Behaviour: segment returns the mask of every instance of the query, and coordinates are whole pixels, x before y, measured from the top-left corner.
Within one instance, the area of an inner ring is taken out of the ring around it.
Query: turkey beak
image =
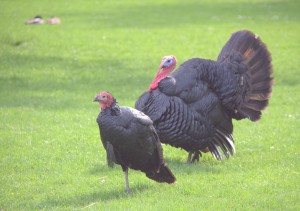
[[[98,102],[100,99],[99,100],[98,96],[96,96],[93,101],[94,102]]]
[[[158,74],[162,73],[163,69],[164,71],[165,66],[163,65],[159,67],[158,70]]]

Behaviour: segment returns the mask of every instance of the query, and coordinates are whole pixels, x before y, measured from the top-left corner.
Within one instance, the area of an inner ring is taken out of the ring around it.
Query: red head
[[[114,98],[109,92],[102,92],[98,94],[97,94],[94,100],[94,102],[99,102],[101,109],[104,109],[111,106],[115,99]]]
[[[173,71],[175,69],[177,61],[175,56],[171,55],[172,56],[164,56],[161,62],[157,71],[157,73],[154,79],[150,85],[148,91],[150,92],[158,87],[158,83],[163,79],[167,77],[169,73]]]

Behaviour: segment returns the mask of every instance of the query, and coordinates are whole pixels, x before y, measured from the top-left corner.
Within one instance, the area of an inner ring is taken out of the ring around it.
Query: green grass
[[[0,210],[33,210],[40,209],[53,210],[90,208],[94,210],[251,210],[299,210],[300,180],[299,152],[300,130],[300,61],[300,25],[299,0],[278,1],[272,0],[235,0],[221,1],[197,0],[177,1],[170,0],[132,1],[105,0],[101,1],[56,1],[2,0],[0,4],[0,156]],[[262,121],[255,123],[248,121],[233,122],[237,153],[230,159],[221,162],[214,160],[210,154],[205,154],[200,163],[192,165],[184,164],[187,152],[164,145],[165,158],[178,179],[175,185],[159,184],[147,179],[143,173],[130,170],[129,175],[132,192],[129,196],[125,192],[124,177],[120,167],[109,169],[106,165],[105,154],[99,139],[99,131],[95,120],[99,111],[98,105],[91,102],[98,91],[107,90],[114,94],[121,105],[133,106],[136,99],[148,86],[163,55],[175,54],[179,63],[193,57],[214,59],[232,32],[247,28],[259,34],[272,53],[276,82],[269,108],[263,114]],[[62,25],[24,25],[24,20],[39,14],[46,18],[57,14],[62,20]]]

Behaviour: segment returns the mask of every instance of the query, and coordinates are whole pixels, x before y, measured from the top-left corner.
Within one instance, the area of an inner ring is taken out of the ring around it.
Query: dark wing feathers
[[[107,158],[107,163],[109,167],[113,167],[115,165],[113,164],[117,162],[114,151],[113,145],[109,142],[107,142],[106,153],[107,153],[106,160]]]
[[[124,171],[129,167],[136,170],[141,170],[147,174],[154,175],[152,179],[153,179],[159,182],[166,182],[170,183],[176,180],[174,176],[169,169],[166,170],[167,167],[164,161],[162,147],[155,129],[152,124],[153,123],[151,119],[143,113],[135,109],[127,107],[120,107],[120,115],[113,115],[109,112],[101,112],[101,116],[98,123],[99,125],[102,142],[109,144],[105,146],[107,154],[108,162],[110,165],[112,160],[116,163],[121,165]],[[160,172],[162,167],[164,169],[165,173]]]
[[[136,102],[135,104],[135,108],[140,111],[143,111],[147,105],[148,101],[149,102],[151,97],[151,93],[150,93],[146,91],[146,92],[143,93]]]
[[[105,136],[108,134],[106,133],[101,133],[100,125],[101,123],[101,113],[100,113],[96,120],[99,126],[99,127],[101,142],[103,146],[106,151],[106,160],[109,167],[113,167],[115,162],[116,164],[117,162],[116,158],[115,156],[113,147],[109,141],[109,137]]]
[[[221,159],[222,156],[216,148],[220,147],[224,153],[227,153],[226,158],[232,151],[232,146],[229,144],[221,142],[228,142],[228,137],[233,138],[228,135],[224,136],[224,133],[232,132],[231,118],[224,123],[223,114],[220,107],[216,107],[219,101],[216,95],[210,89],[208,83],[194,80],[194,84],[189,83],[188,87],[181,86],[180,88],[172,89],[177,91],[176,96],[168,95],[171,93],[164,93],[158,89],[149,94],[148,101],[145,102],[142,110],[145,113],[154,121],[154,125],[158,133],[162,143],[166,143],[176,147],[182,148],[190,152],[190,151],[194,152],[207,147],[213,151],[216,158]],[[173,80],[167,79],[173,83],[166,87],[171,87],[173,84],[174,79],[178,86],[177,79],[181,74],[173,74]],[[215,131],[218,126],[220,130],[226,131],[220,135]],[[155,110],[159,108],[161,104],[163,108],[160,112]],[[224,126],[221,124],[229,124],[229,126]],[[168,83],[164,82],[164,86]],[[163,84],[159,84],[162,88]],[[212,145],[208,143],[212,141]],[[139,105],[139,99],[137,103]]]
[[[157,90],[152,91],[154,92],[148,93],[150,92],[145,92],[136,102],[135,108],[141,111],[150,117],[150,119],[154,122],[160,119],[163,114],[167,112],[166,111],[169,106],[170,102],[168,98],[163,94]],[[148,115],[151,114],[151,116]]]
[[[147,177],[158,182],[166,182],[170,184],[170,183],[174,183],[176,180],[175,176],[173,174],[169,168],[166,163],[164,163],[159,166],[159,171],[155,172],[154,171],[148,172],[146,174]]]
[[[131,113],[132,113],[133,117],[133,121],[137,121],[140,124],[146,126],[151,126],[153,123],[151,119],[146,115],[142,112],[138,110],[131,108],[129,108]]]

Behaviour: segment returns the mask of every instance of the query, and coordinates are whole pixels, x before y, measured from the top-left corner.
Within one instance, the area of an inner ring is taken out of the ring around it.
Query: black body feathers
[[[199,151],[205,152],[210,151],[216,159],[222,159],[224,154],[227,158],[235,152],[234,141],[232,135],[233,131],[232,118],[239,120],[244,118],[248,118],[252,121],[260,120],[261,115],[261,111],[267,107],[269,99],[271,95],[271,88],[273,83],[272,72],[271,57],[265,45],[256,35],[249,31],[243,30],[233,34],[223,48],[219,56],[217,61],[194,58],[185,62],[176,70],[167,77],[159,82],[159,87],[151,92],[146,92],[140,97],[136,103],[136,109],[142,111],[152,119],[158,134],[162,142],[173,146],[182,148],[189,152],[200,154]]]
[[[114,101],[112,106],[102,110],[97,119],[97,122],[99,126],[102,143],[106,150],[108,163],[111,166],[113,162],[121,165],[123,171],[127,172],[129,168],[142,171],[142,172],[146,173],[146,176],[158,182],[174,183],[176,179],[169,168],[167,166],[164,160],[162,147],[155,129],[152,124],[152,120],[147,116],[141,112],[129,107],[119,107]]]

